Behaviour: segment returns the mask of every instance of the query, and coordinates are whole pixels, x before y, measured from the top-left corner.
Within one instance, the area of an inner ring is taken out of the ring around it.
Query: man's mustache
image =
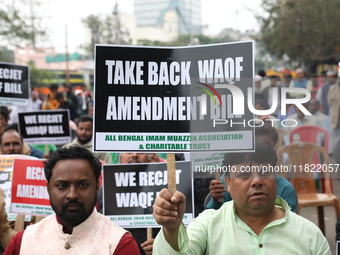
[[[84,208],[84,204],[76,200],[69,200],[67,203],[63,204],[62,209],[65,210],[68,206],[77,204],[78,205],[82,208]]]
[[[137,158],[133,158],[129,160],[128,163],[141,163],[141,160],[140,162]]]

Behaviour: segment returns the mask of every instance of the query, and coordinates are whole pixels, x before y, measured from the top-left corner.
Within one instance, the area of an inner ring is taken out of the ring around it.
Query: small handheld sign
[[[19,131],[23,138],[26,143],[31,144],[63,144],[67,143],[71,141],[71,134],[69,122],[70,118],[69,110],[60,109],[62,110],[51,110],[31,112],[23,112],[18,114],[19,122]]]
[[[30,215],[40,216],[44,217],[52,214],[53,211],[50,205],[49,197],[46,186],[46,180],[44,172],[44,160],[38,159],[34,160],[30,159],[15,159],[13,166],[12,194],[11,199],[11,212],[16,213]]]
[[[15,106],[29,106],[29,66],[19,65],[8,63],[0,62],[0,105]]]
[[[131,163],[129,164],[103,165],[103,214],[120,226],[124,228],[159,228],[152,214],[154,201],[162,189],[168,187],[168,172],[166,163]],[[181,161],[176,163],[175,175],[173,187],[178,188],[186,197],[186,210],[182,220],[185,225],[189,224],[192,219],[194,214],[193,199],[192,191],[193,187],[191,167],[191,162]]]
[[[37,158],[29,156],[16,154],[12,154],[8,155],[0,155],[0,180],[1,178],[0,185],[1,189],[3,190],[5,195],[6,209],[7,214],[8,218],[6,218],[10,221],[15,221],[17,217],[17,214],[11,212],[11,198],[17,193],[13,191],[12,192],[13,173],[15,166],[14,164],[15,160],[20,159],[27,159],[33,161],[37,160]],[[25,221],[29,221],[30,217],[25,216]],[[21,168],[19,168],[18,172],[21,172]],[[24,213],[21,210],[20,214]],[[19,220],[20,216],[18,219]]]

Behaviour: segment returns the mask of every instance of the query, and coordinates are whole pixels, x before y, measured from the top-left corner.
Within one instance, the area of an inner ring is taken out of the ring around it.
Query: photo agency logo
[[[311,97],[311,93],[308,89],[302,88],[280,87],[269,85],[268,96],[272,100],[268,104],[270,108],[262,107],[257,108],[254,101],[255,95],[255,80],[252,78],[248,78],[250,73],[249,68],[245,63],[244,56],[235,56],[224,59],[198,60],[198,89],[204,92],[200,96],[200,109],[201,115],[211,120],[214,128],[222,125],[230,127],[242,128],[251,127],[259,127],[263,126],[265,121],[271,122],[271,126],[293,127],[297,127],[297,121],[289,118],[282,120],[275,118],[272,114],[276,114],[278,110],[281,110],[281,115],[287,115],[287,105],[294,105],[305,115],[311,115],[311,113],[307,110],[303,104],[308,102]],[[295,95],[294,99],[291,95]]]
[[[249,111],[258,118],[246,119],[242,117],[245,115],[245,96],[243,92],[239,87],[235,86],[233,80],[231,80],[231,84],[209,84],[202,82],[198,82],[201,86],[196,87],[206,93],[201,95],[201,115],[208,115],[209,108],[213,127],[220,125],[227,125],[230,127],[236,126],[241,127],[262,127],[266,122],[270,122],[271,126],[274,127],[279,123],[284,127],[297,127],[297,121],[293,119],[288,119],[280,120],[276,118],[270,118],[268,117],[276,111],[278,106],[281,110],[281,115],[287,115],[287,105],[295,105],[305,115],[311,115],[311,113],[307,110],[303,104],[307,103],[311,99],[311,94],[309,90],[303,88],[278,88],[276,87],[272,88],[272,104],[270,108],[266,110],[259,110],[255,108],[253,98],[254,96],[253,87],[247,87],[247,106]],[[290,93],[298,93],[301,95],[297,98],[289,98]],[[279,105],[279,97],[281,102]],[[279,94],[279,89],[282,91]]]

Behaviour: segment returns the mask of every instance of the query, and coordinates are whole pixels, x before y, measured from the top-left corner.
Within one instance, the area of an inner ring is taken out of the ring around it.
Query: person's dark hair
[[[72,87],[70,85],[64,84],[63,87],[71,90]]]
[[[285,74],[284,77],[286,79],[291,79],[292,77],[293,76],[289,73],[290,74]]]
[[[9,130],[16,130],[18,133],[19,131],[18,123],[13,123],[8,125],[7,125],[4,130],[4,132],[8,131]]]
[[[263,125],[263,126],[255,128],[255,137],[258,138],[265,136],[271,138],[275,145],[277,143],[279,135],[278,134],[275,128],[271,126],[265,125]],[[271,125],[271,122],[269,122],[269,125]]]
[[[93,118],[91,116],[87,115],[83,115],[79,117],[76,124],[78,128],[78,124],[81,122],[86,122],[90,121],[93,125]]]
[[[308,102],[308,105],[310,105],[311,101],[315,101],[318,105],[320,105],[320,101],[319,100],[315,98],[311,98]]]
[[[0,106],[0,115],[2,115],[5,119],[6,120],[8,121],[9,117],[9,111],[8,107],[4,106]]]
[[[267,109],[268,107],[268,106],[265,101],[261,99],[257,99],[255,102],[255,106],[258,104],[260,104],[263,108]]]
[[[266,72],[263,70],[259,70],[257,74],[261,76],[262,78],[266,76]]]
[[[61,92],[57,92],[55,95],[55,99],[57,100],[64,97],[64,94]]]
[[[50,84],[49,89],[52,90],[58,90],[58,86],[59,88],[58,84]]]
[[[97,182],[101,173],[101,164],[98,158],[91,152],[85,148],[81,146],[77,145],[73,145],[73,146],[66,148],[60,148],[56,151],[51,154],[48,160],[44,162],[45,166],[44,167],[45,176],[47,181],[49,182],[51,178],[55,165],[61,160],[74,159],[83,159],[88,161],[94,173]],[[71,168],[70,171],[72,170]]]
[[[252,162],[255,162],[259,164],[268,163],[272,165],[273,166],[275,166],[277,161],[276,152],[275,150],[271,148],[267,141],[260,139],[256,139],[255,142],[255,152],[230,153],[226,153],[222,162],[223,166],[227,167],[228,168],[236,164],[240,164],[245,163],[245,165],[252,164]],[[228,171],[224,173],[227,177],[231,174]]]

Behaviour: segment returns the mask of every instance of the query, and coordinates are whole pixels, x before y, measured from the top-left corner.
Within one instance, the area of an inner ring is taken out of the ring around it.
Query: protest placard
[[[0,105],[15,106],[29,106],[29,66],[19,65],[8,63],[0,62]]]
[[[8,216],[8,220],[11,221],[15,221],[17,213],[11,213],[10,210],[11,204],[12,186],[13,170],[14,160],[17,159],[22,159],[35,160],[38,158],[24,155],[13,154],[9,155],[0,155],[0,186],[4,192],[5,196],[6,208],[6,212]],[[25,221],[29,221],[31,217],[27,217],[26,216]]]
[[[103,165],[103,213],[118,225],[125,228],[134,228],[159,227],[152,216],[152,207],[154,200],[162,189],[167,187],[167,167],[166,163],[141,163],[137,164],[129,164],[107,165]],[[188,224],[193,218],[193,203],[191,167],[191,162],[176,162],[176,183],[177,187],[186,197],[186,211],[183,218],[184,224]]]
[[[31,144],[63,144],[67,143],[71,141],[71,134],[69,122],[69,110],[47,110],[45,111],[38,111],[34,112],[18,113],[19,125],[19,131],[23,138],[26,143]]]
[[[221,152],[209,152],[205,153],[191,153],[190,155],[190,159],[193,163],[193,168],[195,172],[205,172],[214,173],[216,169],[216,171],[218,171],[218,167],[223,165],[222,164],[223,159],[225,153]]]
[[[47,216],[54,213],[53,209],[51,208],[50,203],[49,197],[46,186],[46,180],[44,172],[44,167],[43,160],[19,159],[15,159],[13,167],[12,193],[11,200],[11,212],[16,213],[33,215],[38,216]]]
[[[183,152],[188,151],[252,151],[254,147],[254,126],[251,121],[254,117],[245,100],[246,96],[253,100],[253,93],[247,89],[253,89],[253,41],[204,46],[174,48],[101,45],[96,45],[95,72],[95,104],[94,137],[93,150],[106,152],[119,151]]]

